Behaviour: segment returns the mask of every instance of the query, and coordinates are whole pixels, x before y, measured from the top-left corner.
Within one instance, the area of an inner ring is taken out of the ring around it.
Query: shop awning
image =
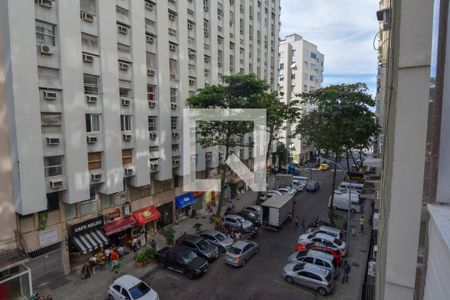
[[[103,232],[99,229],[93,229],[95,230],[88,231],[78,235],[72,236],[71,238],[74,244],[79,251],[84,254],[88,252],[92,251],[101,247],[108,244],[109,242]]]
[[[143,225],[151,221],[159,219],[161,215],[159,211],[157,210],[155,206],[150,206],[145,208],[144,208],[137,211],[133,212],[133,215],[139,225]]]
[[[205,192],[203,191],[194,191],[196,192],[191,192],[194,197],[198,197],[203,195]]]
[[[110,223],[105,224],[103,227],[104,231],[105,231],[106,235],[111,235],[122,231],[132,227],[137,223],[135,218],[133,216],[129,216],[114,221]]]
[[[189,192],[190,193],[183,194],[176,197],[176,206],[181,208],[192,204],[197,200],[197,198]]]

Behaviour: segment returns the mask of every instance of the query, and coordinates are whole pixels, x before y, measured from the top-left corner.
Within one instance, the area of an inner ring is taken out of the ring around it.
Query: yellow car
[[[328,170],[329,169],[329,165],[325,163],[321,163],[319,167],[319,170],[324,171]]]

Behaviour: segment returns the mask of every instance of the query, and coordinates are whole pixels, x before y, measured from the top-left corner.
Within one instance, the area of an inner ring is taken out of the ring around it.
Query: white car
[[[318,242],[326,246],[330,246],[330,248],[336,248],[341,252],[342,256],[345,256],[346,250],[346,243],[337,238],[333,236],[327,234],[316,232],[318,233],[308,233],[300,235],[298,239],[298,243],[301,244],[307,244],[311,243]]]
[[[114,283],[110,285],[108,292],[109,296],[109,300],[122,300],[126,299],[133,300],[159,300],[159,297],[156,291],[154,290],[144,282],[137,278],[133,276],[129,275],[123,275],[114,281]]]
[[[295,188],[297,191],[302,192],[305,188],[306,184],[303,182],[297,180],[293,180],[292,184],[293,188]]]
[[[278,188],[278,190],[279,191],[284,195],[295,195],[297,191],[298,190],[287,187],[282,187]]]

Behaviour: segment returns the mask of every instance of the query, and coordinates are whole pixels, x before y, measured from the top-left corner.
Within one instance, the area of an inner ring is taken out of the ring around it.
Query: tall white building
[[[324,55],[318,51],[317,46],[312,43],[305,40],[298,34],[293,34],[280,41],[279,50],[280,59],[279,66],[279,74],[278,81],[280,94],[284,103],[288,103],[293,99],[299,99],[296,95],[306,92],[312,91],[320,88],[323,81]],[[293,138],[289,138],[295,129],[295,123],[283,133],[283,141],[288,148],[290,155],[290,160],[299,163],[308,161],[311,157],[313,148],[298,137]],[[303,111],[307,111],[311,107],[302,107]]]
[[[9,133],[1,136],[3,146],[9,137],[10,151],[2,151],[2,161],[11,161],[10,174],[13,188],[10,195],[15,208],[20,248],[36,259],[47,253],[55,253],[55,260],[69,270],[69,252],[82,246],[96,246],[98,236],[87,233],[86,242],[72,243],[70,226],[86,220],[88,226],[96,226],[95,216],[103,216],[101,223],[127,220],[128,216],[141,209],[155,208],[163,224],[170,223],[186,211],[174,198],[183,193],[180,188],[183,176],[181,150],[181,120],[186,98],[208,83],[217,83],[222,74],[254,73],[277,90],[278,66],[278,42],[280,7],[279,0],[56,0],[16,1],[0,1],[0,20],[2,66],[0,70],[5,80],[1,82],[0,109],[8,118]],[[197,156],[197,176],[203,179],[217,174],[218,154],[199,149]],[[207,193],[195,205],[197,209],[216,195]],[[241,158],[248,161],[248,151],[244,151]],[[69,245],[61,243],[69,235]]]

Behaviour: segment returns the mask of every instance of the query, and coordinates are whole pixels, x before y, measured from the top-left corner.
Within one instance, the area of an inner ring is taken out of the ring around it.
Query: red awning
[[[136,224],[136,220],[132,216],[128,216],[117,220],[110,223],[105,224],[103,227],[106,234],[107,235],[111,235],[119,232],[132,227]]]
[[[144,208],[134,212],[133,213],[134,218],[136,219],[139,225],[143,225],[149,222],[160,218],[160,212],[154,207],[156,206],[150,206],[145,208]]]
[[[196,192],[191,192],[193,196],[198,197],[204,194],[204,192],[202,191],[194,191]]]

